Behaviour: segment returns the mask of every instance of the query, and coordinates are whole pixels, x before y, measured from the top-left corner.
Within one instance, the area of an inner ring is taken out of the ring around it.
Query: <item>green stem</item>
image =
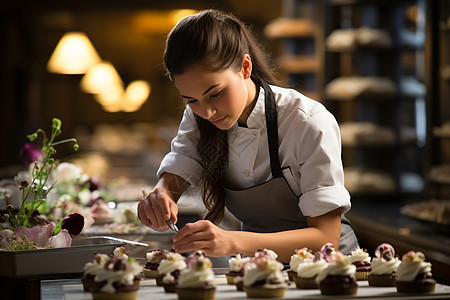
[[[70,142],[75,142],[73,143],[77,144],[77,140],[74,138],[68,138],[70,139],[66,139],[51,143],[50,146],[54,146]]]

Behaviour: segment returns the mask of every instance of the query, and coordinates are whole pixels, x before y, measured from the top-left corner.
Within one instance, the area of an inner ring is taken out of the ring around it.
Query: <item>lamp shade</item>
[[[47,64],[47,70],[50,72],[64,74],[84,74],[92,66],[100,62],[101,61],[100,57],[94,47],[84,32],[67,32],[58,43]]]
[[[115,93],[119,90],[123,93],[123,82],[115,68],[110,62],[102,62],[91,67],[83,77],[80,83],[81,88],[84,92],[94,94],[110,94],[111,92]]]

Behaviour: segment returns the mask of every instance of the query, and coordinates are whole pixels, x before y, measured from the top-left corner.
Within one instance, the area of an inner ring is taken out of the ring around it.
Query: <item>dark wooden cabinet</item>
[[[383,1],[326,1],[325,18],[324,102],[340,122],[343,148],[343,160],[347,187],[354,198],[382,197],[392,197],[399,200],[423,193],[423,159],[426,140],[425,77],[424,65],[426,10],[425,0]]]
[[[427,124],[427,158],[425,162],[427,173],[426,172],[427,184],[427,194],[429,198],[434,199],[450,201],[450,1],[446,0],[440,1],[427,1],[427,17],[428,19],[426,31],[427,40],[426,45],[426,63],[427,69],[426,73],[427,95],[427,109],[428,113]]]

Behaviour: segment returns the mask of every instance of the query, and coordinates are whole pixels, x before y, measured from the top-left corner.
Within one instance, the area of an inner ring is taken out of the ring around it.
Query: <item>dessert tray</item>
[[[144,246],[145,244],[104,236],[97,237],[77,238],[72,239],[72,246],[63,248],[52,248],[14,251],[0,250],[0,275],[16,279],[25,278],[62,278],[77,274],[82,274],[85,263],[90,261],[95,253],[112,253],[116,247],[124,246],[127,244],[137,244]]]

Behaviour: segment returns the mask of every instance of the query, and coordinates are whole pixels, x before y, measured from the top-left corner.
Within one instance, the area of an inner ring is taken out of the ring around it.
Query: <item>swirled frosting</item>
[[[159,263],[164,259],[168,256],[167,255],[170,251],[158,249],[157,249],[146,253],[146,258],[148,262],[153,263]]]
[[[162,260],[157,270],[158,270],[159,274],[165,274],[170,273],[176,270],[181,270],[187,267],[184,257],[181,254],[177,253],[170,253],[167,258]]]
[[[182,270],[186,268],[187,266],[184,258],[181,254],[177,253],[171,253],[173,252],[169,253],[167,258],[162,260],[159,265],[157,270],[159,274],[163,274],[164,275],[163,280],[163,282],[170,283],[175,281],[175,277],[171,275],[171,273],[177,270]]]
[[[378,257],[372,259],[372,267],[371,274],[378,275],[387,274],[391,274],[396,271],[400,263],[400,260],[396,257],[392,258],[389,260],[387,260],[383,258],[376,258]]]
[[[212,284],[214,279],[214,273],[212,269],[212,264],[209,258],[208,258],[201,252],[196,251],[188,257],[187,262],[188,260],[187,268],[181,270],[179,279],[178,280],[178,285],[183,288],[197,288],[201,287],[205,285]]]
[[[244,286],[250,286],[254,284],[259,281],[263,281],[266,282],[260,286],[263,288],[272,288],[287,287],[287,284],[281,272],[283,265],[279,262],[274,259],[272,259],[268,256],[260,256],[253,259],[245,265],[245,273],[243,277],[243,282]]]
[[[294,271],[298,269],[299,264],[300,264],[306,261],[311,261],[315,258],[314,257],[313,253],[306,248],[301,248],[303,249],[298,250],[291,256],[289,264],[292,271],[293,270]]]
[[[358,262],[363,262],[361,261],[370,262],[371,260],[371,259],[369,255],[366,250],[359,248],[361,247],[357,247],[354,251],[353,250],[349,256],[349,259],[351,263]]]
[[[121,257],[125,259],[128,259],[128,257],[125,253],[125,248],[123,247],[116,247],[113,252],[113,255],[117,257]]]
[[[105,254],[96,253],[93,259],[93,260],[85,264],[84,269],[84,274],[97,275],[103,268],[105,263],[109,260],[109,256]]]
[[[431,262],[425,262],[425,255],[421,252],[417,252],[411,251],[402,256],[402,260],[397,270],[397,281],[413,281],[419,273],[431,273]]]
[[[138,263],[134,259],[130,258],[126,259],[115,257],[113,257],[105,263],[104,268],[96,275],[94,280],[97,282],[106,282],[102,287],[100,291],[111,294],[117,292],[113,284],[116,282],[132,286],[135,276],[141,273],[142,269]]]
[[[264,248],[265,249],[260,249],[257,251],[255,253],[254,257],[256,258],[264,256],[268,256],[270,258],[274,260],[278,257],[278,254],[277,254],[272,250]]]
[[[229,270],[233,272],[239,272],[242,268],[244,264],[245,263],[251,259],[250,257],[242,257],[240,253],[237,253],[236,256],[229,259]]]
[[[356,271],[356,266],[351,263],[348,257],[342,254],[342,253],[338,251],[331,254],[329,258],[330,258],[330,262],[328,263],[327,267],[320,271],[316,278],[317,285],[329,275],[345,276],[350,275],[354,275]]]
[[[298,277],[305,278],[312,278],[316,276],[321,271],[326,268],[328,264],[325,259],[321,258],[319,258],[319,259],[315,261],[311,260],[305,261],[303,263],[299,264],[296,270],[297,274]]]

